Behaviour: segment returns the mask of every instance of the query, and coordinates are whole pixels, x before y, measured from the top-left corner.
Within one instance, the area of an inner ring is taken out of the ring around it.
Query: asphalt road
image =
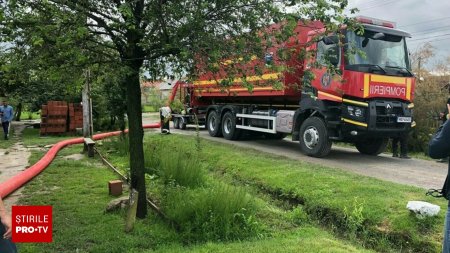
[[[253,139],[247,140],[229,141],[222,138],[210,137],[206,129],[202,129],[199,135],[203,138],[214,141],[253,149],[298,160],[305,161],[351,172],[380,179],[423,188],[427,189],[432,188],[440,189],[446,177],[448,164],[418,159],[404,159],[394,158],[387,154],[382,154],[378,156],[361,155],[356,149],[333,146],[330,155],[324,158],[316,158],[303,155],[300,150],[298,142],[294,142],[286,138],[282,140]],[[171,128],[171,133],[195,135],[195,128],[188,126],[188,130],[178,130]]]

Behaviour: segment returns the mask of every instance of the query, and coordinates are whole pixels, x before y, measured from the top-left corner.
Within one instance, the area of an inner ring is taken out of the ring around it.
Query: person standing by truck
[[[393,157],[399,157],[403,159],[410,159],[410,158],[407,154],[408,137],[408,133],[404,133],[406,134],[402,134],[398,137],[394,137],[392,140],[392,145]],[[398,151],[399,145],[399,143],[400,145],[400,155]]]
[[[161,129],[161,133],[166,134],[170,134],[170,127],[169,125],[171,117],[171,109],[169,105],[169,102],[167,102],[165,106],[160,108],[160,119]]]
[[[1,116],[1,120],[4,133],[4,139],[8,141],[8,137],[10,124],[13,118],[13,110],[12,106],[8,105],[8,103],[6,99],[4,101],[3,99],[3,104],[0,108]]]
[[[429,144],[429,156],[436,159],[448,157],[450,154],[450,121],[447,120],[438,130],[432,139]],[[445,220],[444,231],[443,252],[448,253],[450,252],[450,209],[448,207]],[[448,173],[443,187],[441,192],[443,197],[448,200],[450,199],[449,192],[450,194],[450,182],[449,173]],[[450,170],[450,163],[449,165],[449,172]],[[450,207],[450,201],[449,204]]]

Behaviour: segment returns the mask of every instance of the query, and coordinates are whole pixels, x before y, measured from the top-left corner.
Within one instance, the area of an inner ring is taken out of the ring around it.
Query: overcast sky
[[[412,38],[407,40],[409,49],[413,52],[421,45],[430,41],[435,48],[436,57],[433,58],[428,65],[431,66],[438,62],[450,56],[450,0],[349,0],[349,8],[357,8],[361,11],[356,15],[362,15],[396,22],[397,28],[404,30],[412,34]]]

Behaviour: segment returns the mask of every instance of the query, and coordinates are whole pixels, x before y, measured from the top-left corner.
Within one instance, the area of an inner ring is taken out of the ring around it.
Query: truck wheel
[[[355,146],[360,153],[370,155],[377,155],[383,152],[386,148],[388,142],[388,138],[370,138],[359,142],[355,142]]]
[[[240,134],[240,130],[236,128],[236,117],[230,112],[226,112],[228,113],[225,113],[222,119],[222,133],[225,139],[230,140],[234,140],[238,139]]]
[[[331,140],[329,140],[326,126],[324,120],[318,117],[312,117],[306,119],[302,124],[300,128],[300,145],[302,152],[309,156],[318,157],[322,157],[326,156],[330,153],[332,144]]]
[[[180,118],[178,124],[178,128],[182,130],[185,130],[186,128],[186,124],[184,119],[182,118]]]
[[[179,129],[179,120],[181,120],[177,117],[176,116],[173,120],[173,123],[174,129]]]
[[[217,112],[218,111],[212,110],[208,115],[207,119],[207,123],[206,125],[210,136],[214,137],[218,137],[222,136],[222,131],[220,123],[220,118]]]

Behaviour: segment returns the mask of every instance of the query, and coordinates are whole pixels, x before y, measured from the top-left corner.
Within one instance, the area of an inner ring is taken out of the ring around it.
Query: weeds
[[[194,118],[196,129],[196,137],[195,139],[196,143],[195,144],[196,150],[199,154],[201,151],[201,143],[200,134],[198,118],[196,114],[194,114]]]
[[[162,177],[164,183],[167,184],[173,182],[178,185],[181,186],[194,188],[203,185],[205,180],[205,174],[203,169],[201,165],[196,157],[187,157],[183,154],[179,152],[170,153],[166,152],[161,152],[160,157],[160,165],[157,170],[157,174]]]
[[[301,205],[299,205],[293,209],[292,210],[289,214],[289,217],[294,224],[298,225],[302,225],[308,222],[309,220],[308,214],[306,213]]]
[[[120,137],[116,138],[111,138],[111,140],[105,141],[103,143],[104,147],[109,151],[107,152],[116,152],[114,153],[120,156],[129,156],[129,139],[128,135],[121,135]]]
[[[186,242],[194,242],[216,240],[223,241],[230,240],[243,239],[258,234],[260,227],[255,218],[256,206],[252,198],[243,189],[223,184],[216,183],[207,187],[203,187],[195,189],[190,189],[179,187],[174,187],[167,190],[166,198],[163,202],[164,204],[164,210],[168,217],[180,226],[183,237]]]

